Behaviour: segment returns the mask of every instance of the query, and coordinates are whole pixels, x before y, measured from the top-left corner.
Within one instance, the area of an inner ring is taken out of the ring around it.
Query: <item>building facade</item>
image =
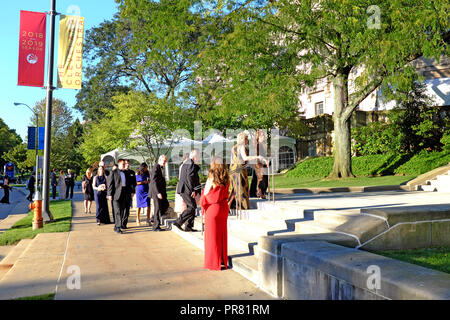
[[[303,158],[307,156],[327,156],[332,154],[333,128],[333,123],[332,116],[334,112],[334,90],[330,79],[322,79],[310,88],[303,88],[299,96],[299,108],[305,118],[305,122],[308,128],[306,135],[297,141],[298,158]],[[416,68],[418,73],[425,78],[424,83],[426,87],[426,92],[434,101],[436,105],[441,107],[442,112],[446,113],[446,117],[450,116],[450,58],[442,56],[439,61],[428,59],[422,57],[413,61],[412,65]],[[375,121],[384,121],[386,116],[384,111],[391,110],[396,106],[395,101],[385,101],[382,94],[381,90],[377,89],[370,94],[357,108],[353,115],[352,122],[352,126],[360,126]]]

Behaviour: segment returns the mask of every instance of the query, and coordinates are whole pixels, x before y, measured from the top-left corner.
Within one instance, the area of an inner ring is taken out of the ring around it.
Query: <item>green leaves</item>
[[[81,147],[84,157],[90,161],[98,159],[100,154],[110,151],[117,148],[122,149],[133,150],[139,153],[143,157],[143,161],[155,162],[161,151],[160,147],[165,140],[172,137],[172,132],[185,126],[190,119],[186,114],[185,110],[175,104],[175,101],[169,99],[159,98],[155,95],[137,91],[131,91],[129,93],[116,95],[112,99],[114,108],[111,110],[105,110],[105,117],[97,123],[93,123],[84,135],[84,142]]]
[[[7,152],[11,150],[18,145],[22,144],[22,140],[20,136],[16,133],[14,129],[10,129],[4,122],[0,117],[0,166],[3,167],[3,166],[6,162],[3,155]]]

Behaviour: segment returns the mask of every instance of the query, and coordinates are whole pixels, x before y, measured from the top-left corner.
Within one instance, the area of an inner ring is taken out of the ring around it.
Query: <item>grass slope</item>
[[[429,248],[409,250],[402,250],[380,251],[375,253],[391,258],[422,266],[428,268],[438,270],[446,273],[450,273],[450,247],[440,247],[436,248]]]

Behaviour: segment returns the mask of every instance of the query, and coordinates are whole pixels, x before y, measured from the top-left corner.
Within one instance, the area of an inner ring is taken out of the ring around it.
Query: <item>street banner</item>
[[[28,127],[28,138],[27,149],[30,150],[35,150],[35,145],[36,141],[35,139],[36,131],[36,127]]]
[[[30,150],[35,150],[35,146],[36,138],[35,136],[36,132],[36,127],[28,127],[28,134],[27,149]],[[38,138],[38,149],[40,150],[44,150],[45,134],[45,127],[39,127]]]
[[[77,89],[81,89],[82,77],[82,64],[83,44],[84,22],[84,17],[75,16],[61,15],[59,27],[59,37],[58,60],[58,88]]]
[[[23,86],[43,87],[44,83],[45,53],[46,27],[46,13],[26,11],[20,11],[20,37],[19,52],[18,75],[18,85]]]
[[[45,136],[45,127],[39,127],[38,138],[38,149],[40,150],[44,150]]]

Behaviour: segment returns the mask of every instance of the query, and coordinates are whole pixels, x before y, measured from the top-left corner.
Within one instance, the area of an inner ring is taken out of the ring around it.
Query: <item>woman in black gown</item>
[[[99,167],[96,176],[94,177],[93,184],[94,193],[96,205],[96,214],[97,224],[100,225],[101,223],[106,224],[111,223],[109,213],[107,197],[106,178],[105,171],[104,167]]]
[[[90,168],[86,170],[86,174],[87,175],[83,176],[82,182],[84,197],[84,203],[85,213],[91,213],[91,206],[92,202],[94,199],[93,182],[92,169],[91,170]]]
[[[0,203],[10,204],[9,200],[9,196],[10,188],[8,178],[5,178],[4,180],[4,184],[2,185],[0,185],[0,188],[4,190],[4,195],[0,201]]]

